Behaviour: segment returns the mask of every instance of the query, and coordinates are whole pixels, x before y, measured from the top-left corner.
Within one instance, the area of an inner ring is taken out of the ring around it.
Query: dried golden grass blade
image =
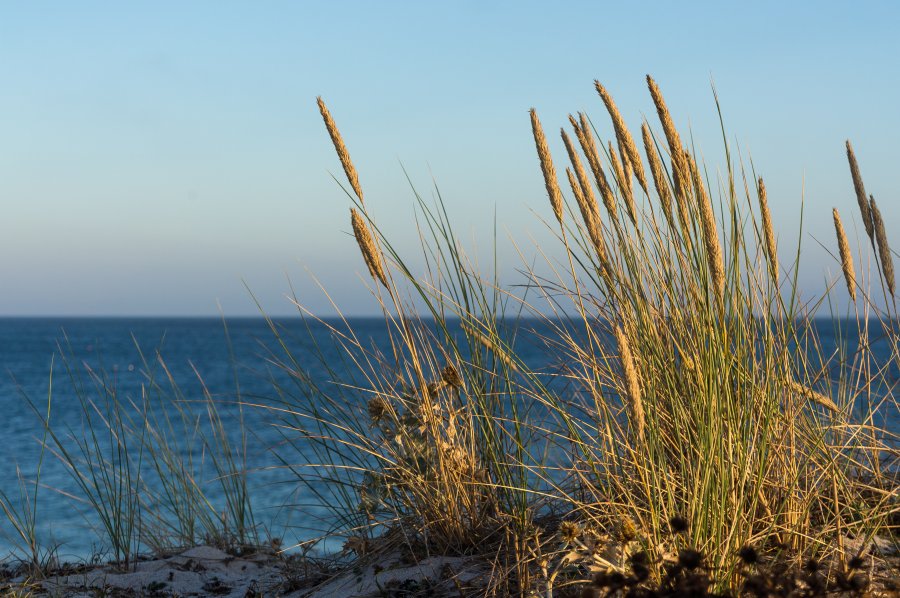
[[[837,209],[833,209],[833,217],[841,260],[842,268],[848,290],[852,300],[856,301],[856,286],[855,271],[850,247]]]
[[[648,185],[645,173],[638,150],[633,138],[624,121],[616,105],[611,96],[602,84],[597,80],[595,80],[595,87],[604,103],[611,117],[616,135],[619,140],[620,145],[624,150],[623,154],[627,156],[635,175],[644,191],[649,195]]]
[[[372,235],[367,224],[359,213],[355,208],[351,208],[351,222],[355,237],[366,264],[373,279],[380,281],[385,288],[389,288],[387,283],[380,252],[375,243]]]
[[[363,195],[359,181],[357,172],[335,122],[332,117],[323,99],[319,96],[317,101],[321,114],[338,156],[352,189],[359,199],[362,204],[363,201]]]
[[[762,177],[759,177],[757,191],[763,225],[764,239],[773,281],[777,283],[779,271],[777,252],[777,247],[775,239],[771,216],[768,205],[766,189]]]
[[[545,180],[545,184],[553,212],[560,225],[562,224],[563,212],[563,201],[551,155],[549,149],[545,135],[535,109],[533,107],[530,111],[530,115],[534,138],[542,172]]]

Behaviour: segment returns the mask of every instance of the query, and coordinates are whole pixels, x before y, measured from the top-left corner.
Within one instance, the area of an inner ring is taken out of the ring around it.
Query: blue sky
[[[846,137],[853,141],[868,188],[880,202],[889,234],[900,229],[900,177],[894,143],[900,136],[897,24],[900,11],[893,3],[584,2],[217,2],[4,2],[0,8],[0,315],[201,315],[257,313],[245,284],[271,314],[292,313],[286,297],[292,284],[302,302],[321,314],[330,310],[313,276],[348,313],[372,313],[376,304],[363,292],[367,274],[349,233],[348,200],[328,173],[342,174],[314,102],[324,96],[354,157],[371,212],[408,255],[416,254],[412,196],[401,163],[419,190],[429,196],[434,176],[461,237],[483,250],[491,244],[493,214],[498,220],[501,265],[510,283],[520,262],[508,238],[531,256],[534,242],[553,248],[541,219],[550,217],[526,112],[535,105],[550,132],[564,123],[567,113],[584,109],[606,127],[604,110],[591,85],[595,77],[605,82],[632,128],[654,112],[643,78],[650,72],[661,86],[680,126],[688,126],[711,166],[721,165],[721,141],[709,84],[713,77],[724,109],[728,134],[765,178],[784,252],[795,239],[805,193],[803,287],[811,294],[839,270],[816,241],[834,248],[831,206],[859,224],[843,147]]]

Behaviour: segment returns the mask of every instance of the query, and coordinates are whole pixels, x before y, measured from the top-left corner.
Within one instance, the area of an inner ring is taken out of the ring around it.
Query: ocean
[[[98,522],[55,450],[44,451],[41,463],[42,418],[50,405],[49,421],[69,450],[76,450],[72,440],[92,440],[83,420],[83,403],[104,415],[110,397],[132,414],[159,398],[153,380],[164,395],[173,383],[180,389],[181,399],[200,427],[209,423],[203,397],[213,397],[231,441],[240,444],[239,422],[246,432],[246,464],[249,493],[260,535],[282,538],[284,546],[317,537],[331,527],[324,504],[295,478],[297,474],[284,465],[299,455],[286,441],[292,432],[279,425],[278,412],[265,408],[283,406],[272,382],[287,388],[297,381],[283,368],[285,349],[297,360],[290,367],[305,372],[318,384],[330,384],[329,368],[347,367],[345,356],[325,325],[296,317],[267,321],[261,318],[196,319],[192,318],[0,318],[0,407],[3,435],[0,488],[10,499],[18,499],[21,480],[29,497],[41,462],[37,505],[38,537],[45,546],[55,546],[61,561],[107,556],[108,549],[95,531]],[[354,318],[348,322],[362,342],[389,354],[390,348],[383,319]],[[224,509],[224,496],[208,454],[197,455],[197,478],[216,509]],[[525,342],[516,345],[526,364],[551,374],[558,365],[542,344]],[[14,531],[0,511],[0,560],[12,551]],[[816,324],[826,353],[836,345],[831,321]],[[885,413],[887,426],[900,430],[897,413]],[[553,333],[548,326],[527,320],[528,327],[539,327],[546,338]],[[889,348],[883,340],[877,347],[886,360]],[[109,437],[98,435],[99,446],[110,446]],[[897,380],[896,366],[892,366],[887,379]],[[279,329],[280,343],[269,326]]]

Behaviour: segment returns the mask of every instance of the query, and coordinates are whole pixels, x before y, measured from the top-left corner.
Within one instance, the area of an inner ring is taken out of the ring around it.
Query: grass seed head
[[[531,108],[530,113],[533,134],[541,168],[545,181],[546,188],[554,214],[560,225],[562,224],[563,210],[563,201],[551,155],[549,149],[545,135],[535,109]]]
[[[637,147],[631,134],[626,125],[611,96],[605,88],[599,81],[595,80],[595,87],[604,103],[610,115],[620,145],[624,150],[633,169],[635,175],[644,191],[649,194],[646,176],[643,167]]]
[[[620,191],[626,206],[627,213],[633,224],[636,224],[636,210],[629,183],[629,179],[625,171],[624,164],[619,159],[611,140],[608,144],[608,149],[610,161],[615,177],[618,182]]]
[[[375,243],[372,235],[368,226],[360,214],[355,208],[351,208],[351,222],[355,237],[366,264],[373,279],[380,281],[385,288],[389,288],[387,283],[380,252]]]
[[[799,383],[792,379],[787,379],[785,382],[786,389],[794,393],[802,398],[820,405],[837,414],[840,410],[831,398],[824,395],[806,386]]]
[[[587,199],[582,191],[579,183],[570,169],[568,167],[566,171],[569,182],[581,212],[585,227],[601,264],[606,264],[607,254],[604,240],[603,240],[599,216],[596,210],[596,204]]]
[[[770,267],[773,280],[777,285],[778,275],[778,269],[777,247],[774,234],[771,215],[768,206],[766,190],[762,176],[758,180],[758,198],[762,217],[764,237]]]
[[[592,219],[600,217],[592,187],[584,169],[583,165],[571,140],[564,130],[561,128],[561,135],[576,176],[582,194],[589,211],[597,216],[592,216]]]
[[[605,174],[589,121],[584,113],[579,113],[579,126],[575,126],[574,118],[570,119],[583,150],[588,159],[604,204],[612,220],[617,219],[617,211],[615,197]]]
[[[860,174],[858,164],[851,144],[848,139],[846,142],[846,151],[852,178],[861,214],[867,235],[874,243],[874,237],[873,218],[871,213],[862,178]]]
[[[645,424],[641,390],[638,374],[630,345],[624,331],[620,325],[615,325],[614,334],[618,345],[626,392],[631,414],[632,424],[639,442],[643,443],[644,437],[644,428]]]
[[[707,260],[713,286],[720,300],[724,298],[725,276],[724,262],[721,245],[719,241],[717,226],[711,200],[700,175],[696,163],[690,155],[685,152],[683,160],[689,165],[697,195],[697,199],[701,222],[704,243],[706,248]]]
[[[686,200],[690,178],[687,166],[684,162],[681,140],[670,113],[659,88],[655,81],[647,74],[647,83],[669,146],[672,162],[673,178],[675,182],[675,192],[679,201]]]
[[[362,204],[363,200],[363,195],[359,181],[357,172],[353,164],[348,151],[337,127],[324,101],[320,95],[317,100],[320,111],[325,124],[348,180],[354,192]]]
[[[852,300],[856,301],[856,285],[855,272],[851,250],[837,209],[833,209],[833,217],[836,234],[838,242],[842,268],[847,287]]]
[[[893,262],[884,225],[880,211],[874,199],[874,197],[870,196],[870,208],[875,237],[877,243],[879,256],[882,268],[882,273],[887,284],[890,294],[894,296],[895,283]]]
[[[657,151],[648,125],[645,121],[642,125],[642,136],[645,149],[659,199],[665,215],[671,227],[673,223],[673,217],[671,204],[672,200],[671,192],[663,165]]]

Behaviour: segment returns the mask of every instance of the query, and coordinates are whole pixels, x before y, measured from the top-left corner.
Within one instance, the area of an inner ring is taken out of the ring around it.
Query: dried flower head
[[[582,533],[582,528],[578,523],[571,521],[563,521],[560,525],[560,535],[563,541],[567,544],[572,544],[579,538]]]
[[[848,290],[852,300],[856,301],[856,288],[855,273],[851,251],[840,217],[836,208],[833,211],[833,217],[841,260],[842,268]]]
[[[336,124],[323,100],[321,96],[316,99],[327,130],[332,140],[334,146],[351,187],[361,202],[363,202],[363,195],[359,181],[357,172],[352,162],[348,151],[344,143]]]
[[[562,195],[558,183],[556,173],[545,135],[535,109],[533,107],[530,112],[533,134],[542,171],[545,181],[545,185],[554,214],[559,223],[562,224],[563,210],[563,204]]]
[[[365,221],[356,209],[351,208],[351,222],[355,237],[366,264],[373,279],[380,281],[385,288],[389,288],[387,284],[384,270],[381,258],[381,254],[374,241],[374,239]]]
[[[441,371],[441,379],[450,386],[457,389],[462,387],[463,383],[459,373],[453,365],[448,365]]]
[[[369,400],[367,405],[368,409],[368,413],[372,424],[376,425],[379,423],[390,413],[391,407],[388,401],[383,397],[379,395],[376,395]]]

